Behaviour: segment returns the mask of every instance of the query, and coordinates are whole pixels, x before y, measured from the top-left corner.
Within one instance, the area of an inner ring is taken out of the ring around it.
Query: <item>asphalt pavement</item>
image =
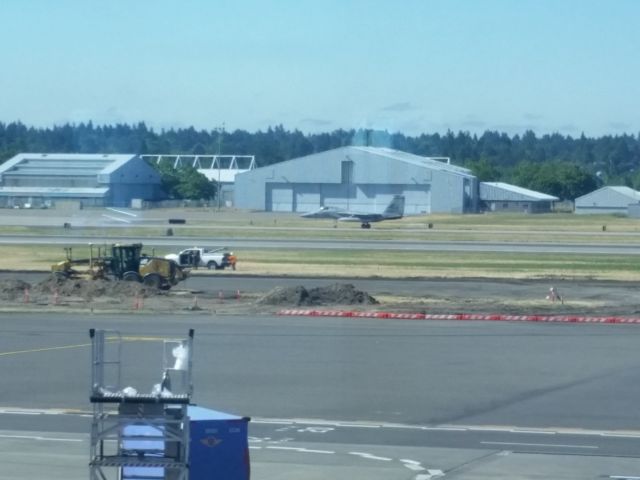
[[[237,249],[300,249],[323,250],[382,250],[415,251],[534,253],[570,253],[628,255],[640,255],[640,249],[637,244],[629,243],[561,243],[540,241],[520,242],[488,242],[482,241],[382,240],[283,239],[243,238],[237,237],[232,239],[233,247]],[[76,235],[71,234],[42,236],[26,235],[1,235],[0,244],[11,245],[61,245],[94,243],[101,244],[113,237]],[[194,246],[194,237],[180,237],[144,236],[144,244],[149,247],[163,247],[175,249],[181,249]],[[230,239],[226,237],[207,237],[207,245],[226,245],[230,243]],[[125,243],[140,242],[140,236],[117,236],[118,241]]]
[[[10,466],[0,478],[25,479],[49,470],[48,478],[86,478],[90,369],[88,328],[116,329],[129,337],[123,346],[124,383],[144,391],[159,380],[162,339],[184,337],[189,328],[195,328],[194,399],[197,404],[253,417],[250,429],[255,478],[385,478],[390,479],[465,478],[608,478],[639,474],[640,421],[637,414],[640,356],[637,346],[640,329],[632,325],[582,325],[439,322],[359,319],[219,316],[203,315],[106,315],[0,314],[0,367],[4,372],[0,401],[0,461]]]
[[[123,347],[123,361],[128,362],[122,380],[143,391],[158,381],[158,350],[164,337],[184,336],[189,328],[196,328],[195,371],[195,402],[253,417],[278,418],[311,418],[427,425],[453,424],[468,425],[510,425],[535,428],[582,428],[603,430],[640,429],[635,400],[640,392],[640,354],[637,349],[640,329],[633,325],[596,325],[532,324],[493,322],[450,322],[323,318],[258,317],[195,315],[105,315],[14,314],[1,316],[0,365],[7,374],[0,397],[0,407],[86,409],[90,382],[89,327],[117,329],[131,338]]]

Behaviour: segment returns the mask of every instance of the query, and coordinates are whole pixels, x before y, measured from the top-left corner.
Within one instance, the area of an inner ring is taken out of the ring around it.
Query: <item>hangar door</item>
[[[302,213],[313,211],[319,209],[321,206],[321,189],[319,184],[296,184],[294,188],[295,201],[294,206],[294,211]]]
[[[381,213],[386,208],[393,198],[394,195],[403,195],[405,198],[405,215],[427,214],[431,212],[431,189],[429,184],[388,185],[369,184],[365,185],[359,185],[357,199],[351,203],[357,205],[360,210]]]
[[[405,196],[405,214],[409,215],[418,214],[427,214],[431,213],[431,204],[430,185],[423,185],[421,186],[406,186],[402,192]]]
[[[294,211],[294,202],[293,189],[290,184],[268,184],[266,191],[266,200],[265,205],[267,211],[274,211],[289,212]]]

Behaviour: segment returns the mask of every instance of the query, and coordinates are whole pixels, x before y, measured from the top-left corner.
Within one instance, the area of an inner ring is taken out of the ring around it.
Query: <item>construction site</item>
[[[337,279],[320,282],[316,280],[290,278],[286,282],[289,286],[272,287],[272,278],[253,278],[254,285],[248,290],[241,276],[220,279],[207,275],[195,275],[169,291],[147,286],[141,283],[99,279],[68,279],[46,274],[4,274],[0,279],[0,310],[5,311],[44,311],[108,313],[112,312],[194,314],[247,314],[260,315],[276,313],[283,309],[300,307],[352,310],[356,311],[446,314],[469,313],[516,315],[521,314],[603,316],[634,316],[640,313],[640,307],[634,297],[635,286],[624,282],[576,281],[552,287],[545,281],[522,281],[505,283],[499,280],[483,280],[481,289],[477,288],[479,282],[472,280],[445,280],[411,281],[417,291],[396,291],[392,284],[382,281],[370,283],[355,278],[347,282]],[[372,290],[363,290],[356,287],[363,283]],[[556,291],[556,297],[550,296],[550,287]]]

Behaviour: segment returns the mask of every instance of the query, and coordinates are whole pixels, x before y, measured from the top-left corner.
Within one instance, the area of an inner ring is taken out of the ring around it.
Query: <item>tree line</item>
[[[424,156],[442,156],[451,158],[452,163],[470,168],[481,181],[503,181],[557,196],[563,199],[573,199],[602,185],[626,185],[640,190],[640,135],[607,135],[595,138],[582,135],[576,138],[556,133],[538,136],[530,130],[516,136],[489,130],[480,135],[467,132],[425,133],[415,136],[376,130],[339,129],[330,132],[306,134],[298,130],[289,130],[280,125],[255,132],[240,130],[229,131],[188,128],[154,130],[142,122],[135,124],[96,125],[92,123],[68,124],[46,128],[29,127],[19,122],[0,123],[0,162],[20,152],[174,154],[226,154],[255,155],[258,165],[262,166],[347,145],[363,145],[388,147]],[[181,184],[180,177],[189,176],[188,184],[201,182],[186,168],[169,179],[174,186]],[[182,186],[172,194],[178,198],[196,195],[183,179]],[[163,179],[172,174],[163,171]]]

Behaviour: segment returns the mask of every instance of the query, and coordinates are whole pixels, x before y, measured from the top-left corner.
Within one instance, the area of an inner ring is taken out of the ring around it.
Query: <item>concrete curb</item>
[[[561,316],[545,315],[521,315],[485,314],[438,314],[404,313],[369,311],[327,310],[303,309],[283,309],[276,313],[282,316],[303,316],[336,317],[365,318],[418,320],[447,320],[470,321],[491,321],[565,323],[589,323],[612,324],[640,324],[640,317],[604,317],[565,315]]]

